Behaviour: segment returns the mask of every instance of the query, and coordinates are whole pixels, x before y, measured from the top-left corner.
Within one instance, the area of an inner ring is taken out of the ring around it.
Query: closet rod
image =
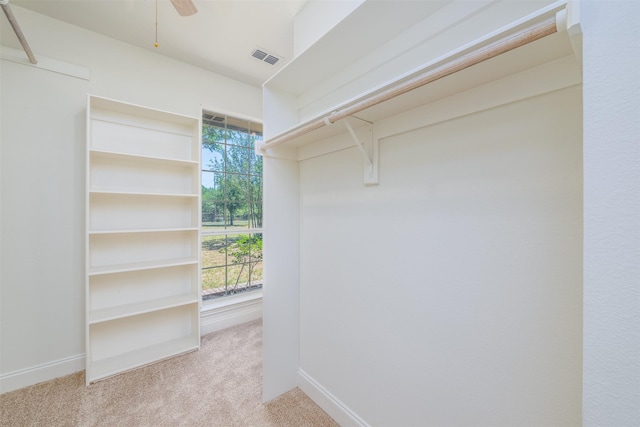
[[[22,31],[11,9],[9,4],[9,0],[0,0],[0,5],[2,8],[17,37],[21,44],[31,64],[37,64],[37,61]]]
[[[546,19],[470,52],[422,72],[413,77],[342,108],[325,117],[315,119],[289,131],[266,141],[259,149],[263,151],[285,143],[296,138],[379,104],[457,72],[495,57],[502,54],[540,39],[557,32],[556,16],[554,15]]]

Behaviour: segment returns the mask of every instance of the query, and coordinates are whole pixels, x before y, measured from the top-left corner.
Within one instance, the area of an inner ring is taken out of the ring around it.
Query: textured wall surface
[[[583,421],[585,426],[636,426],[640,424],[640,25],[640,2],[599,2],[591,1],[582,3],[582,23],[584,35],[584,325]]]

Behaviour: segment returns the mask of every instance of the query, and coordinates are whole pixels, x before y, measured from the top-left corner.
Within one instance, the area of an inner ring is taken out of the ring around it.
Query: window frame
[[[200,228],[200,251],[203,252],[203,243],[206,238],[212,236],[220,236],[226,238],[233,236],[247,235],[252,236],[263,233],[262,219],[263,193],[263,176],[261,166],[259,173],[254,173],[251,168],[253,164],[252,160],[260,156],[255,151],[254,143],[248,139],[246,145],[230,142],[225,136],[225,141],[220,143],[224,145],[224,154],[225,158],[229,145],[243,150],[245,146],[248,152],[247,164],[248,168],[245,175],[245,170],[241,173],[229,172],[226,168],[226,161],[223,170],[216,170],[205,165],[203,156],[201,156],[200,172],[202,177],[206,173],[221,174],[224,181],[228,175],[246,176],[248,185],[251,186],[252,179],[258,178],[260,183],[259,198],[253,199],[251,190],[247,191],[248,197],[244,202],[248,208],[258,200],[260,204],[260,217],[259,226],[252,227],[249,219],[246,227],[228,228],[227,215],[223,207],[223,226],[219,229],[211,229],[204,226],[203,213],[200,212],[201,223]],[[207,298],[201,289],[202,311],[225,309],[231,306],[245,307],[262,298],[262,282],[260,288],[216,297]],[[199,148],[204,152],[203,142],[204,140],[205,114],[212,115],[225,118],[225,126],[221,128],[227,133],[229,119],[234,123],[242,122],[247,124],[247,128],[234,126],[234,130],[247,131],[247,135],[259,135],[259,140],[262,136],[262,121],[244,117],[234,114],[228,114],[203,108],[202,113],[203,120],[202,124],[203,134]],[[249,262],[234,264],[227,259],[229,255],[225,253],[225,264],[214,267],[201,266],[200,273],[202,277],[205,270],[213,268],[225,268],[225,284],[227,281],[227,272],[230,267],[251,264],[253,260],[250,255]],[[256,264],[262,264],[262,249],[259,260]],[[223,198],[223,203],[227,202],[226,194]],[[252,282],[250,275],[248,283]]]

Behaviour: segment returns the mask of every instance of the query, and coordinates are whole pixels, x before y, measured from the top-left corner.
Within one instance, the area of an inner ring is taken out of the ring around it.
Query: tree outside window
[[[202,252],[203,269],[202,278],[204,298],[218,297],[260,288],[262,284],[262,158],[256,155],[254,149],[255,141],[262,139],[262,125],[205,111],[203,115],[202,144],[202,218],[203,229]]]

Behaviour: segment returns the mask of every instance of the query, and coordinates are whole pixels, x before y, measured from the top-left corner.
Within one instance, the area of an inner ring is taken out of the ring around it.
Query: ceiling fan
[[[171,2],[177,11],[179,15],[184,16],[190,16],[194,14],[198,11],[192,0],[171,0]]]

